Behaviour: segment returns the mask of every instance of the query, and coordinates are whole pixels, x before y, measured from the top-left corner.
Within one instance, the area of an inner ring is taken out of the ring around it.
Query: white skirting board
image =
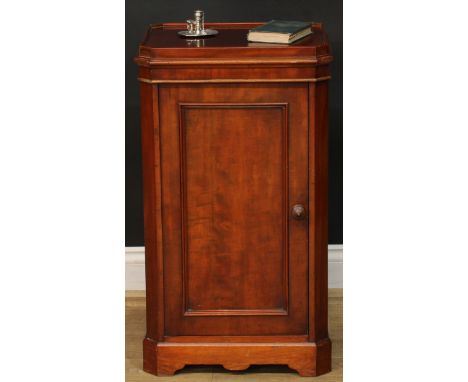
[[[126,290],[145,290],[145,264],[144,247],[126,247],[125,251],[126,271]],[[328,245],[328,282],[329,288],[343,288],[343,245]]]

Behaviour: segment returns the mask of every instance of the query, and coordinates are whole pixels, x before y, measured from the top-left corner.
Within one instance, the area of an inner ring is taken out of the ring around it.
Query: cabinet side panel
[[[160,218],[161,214],[160,201],[160,179],[159,160],[154,161],[159,155],[159,127],[157,86],[141,83],[140,88],[141,110],[141,134],[143,169],[144,227],[145,251],[146,293],[147,337],[154,339],[162,338],[163,332],[163,313],[162,309],[163,303],[162,278],[161,225]]]
[[[328,82],[309,84],[309,145],[311,149],[309,153],[309,201],[310,209],[309,242],[309,336],[311,341],[317,341],[328,338],[328,210]]]

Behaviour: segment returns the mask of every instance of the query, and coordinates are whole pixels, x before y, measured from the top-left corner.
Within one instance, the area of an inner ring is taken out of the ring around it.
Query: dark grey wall
[[[271,0],[256,1],[252,0],[223,1],[207,0],[174,0],[170,1],[148,0],[126,0],[126,7],[126,187],[126,246],[143,246],[143,217],[139,114],[139,98],[136,66],[133,62],[133,58],[136,54],[138,44],[143,38],[149,24],[163,22],[184,22],[198,8],[205,10],[205,21],[268,21],[272,19],[285,19],[323,22],[331,43],[334,60],[332,67],[332,79],[330,83],[329,123],[330,131],[330,171],[329,206],[330,217],[329,230],[329,244],[341,244],[343,239],[342,208],[342,194],[343,190],[342,175],[342,29],[342,0],[291,0],[287,1]]]

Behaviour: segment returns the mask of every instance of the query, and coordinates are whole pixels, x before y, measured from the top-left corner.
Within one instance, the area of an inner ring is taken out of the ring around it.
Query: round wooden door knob
[[[297,204],[292,207],[292,214],[295,219],[303,219],[306,215],[306,211],[304,206],[300,204]]]

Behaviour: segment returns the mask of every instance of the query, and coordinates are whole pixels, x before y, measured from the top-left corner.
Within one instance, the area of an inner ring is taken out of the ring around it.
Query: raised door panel
[[[180,105],[182,180],[182,215],[184,316],[242,315],[257,314],[287,314],[288,295],[287,252],[288,245],[287,224],[287,143],[286,126],[287,104],[253,104],[194,103]]]
[[[160,107],[163,219],[165,335],[238,335],[307,334],[307,220],[293,220],[289,209],[296,203],[307,204],[307,87],[301,84],[285,85],[165,85],[160,88]]]

